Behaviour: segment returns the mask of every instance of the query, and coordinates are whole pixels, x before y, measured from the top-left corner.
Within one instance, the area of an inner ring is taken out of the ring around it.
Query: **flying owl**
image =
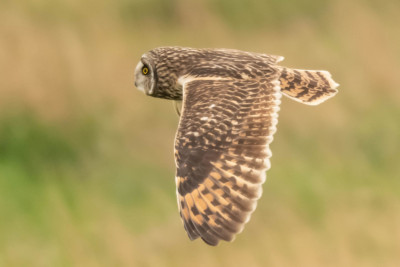
[[[241,232],[251,216],[262,193],[262,185],[266,179],[266,172],[270,167],[271,152],[269,146],[276,131],[281,94],[299,102],[310,105],[316,105],[335,95],[338,84],[333,81],[329,72],[293,69],[277,65],[284,57],[226,49],[201,49],[178,47],[158,47],[144,54],[135,69],[135,84],[138,89],[153,97],[182,101],[182,108],[175,143],[176,183],[179,212],[185,229],[191,240],[200,238],[209,245],[217,245],[220,240],[231,241]]]

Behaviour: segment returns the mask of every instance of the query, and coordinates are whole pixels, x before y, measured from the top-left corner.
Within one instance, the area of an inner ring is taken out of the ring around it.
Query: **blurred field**
[[[2,0],[0,7],[0,266],[400,266],[400,33],[400,2],[396,0],[262,1],[218,0],[214,1],[108,0],[96,1]],[[277,134],[272,146],[272,168],[268,173],[263,195],[251,220],[233,244],[224,243],[215,248],[188,240],[177,211],[174,178],[173,141],[178,119],[170,102],[146,97],[133,87],[133,70],[142,52],[161,45],[233,48],[286,56],[284,64],[292,67],[329,70],[340,85],[338,96],[317,107],[304,106],[283,97]]]

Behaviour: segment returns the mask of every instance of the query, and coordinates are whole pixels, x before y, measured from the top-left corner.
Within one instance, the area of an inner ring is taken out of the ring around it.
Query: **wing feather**
[[[262,184],[265,180],[265,171],[270,165],[268,158],[272,155],[268,147],[276,130],[277,117],[280,101],[279,72],[271,72],[271,76],[257,80],[227,79],[185,79],[183,106],[175,142],[175,151],[177,170],[177,190],[180,213],[186,230],[191,240],[201,237],[207,244],[217,245],[220,240],[232,241],[237,233],[241,232],[255,209],[259,198],[262,193]]]

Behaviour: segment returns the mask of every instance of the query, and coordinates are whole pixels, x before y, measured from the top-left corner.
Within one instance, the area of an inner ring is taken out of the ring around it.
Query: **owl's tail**
[[[297,101],[305,104],[312,105],[317,105],[334,96],[338,91],[336,88],[339,86],[331,77],[330,73],[326,71],[302,70],[293,69],[282,67],[281,70],[280,82],[281,90],[284,95]]]

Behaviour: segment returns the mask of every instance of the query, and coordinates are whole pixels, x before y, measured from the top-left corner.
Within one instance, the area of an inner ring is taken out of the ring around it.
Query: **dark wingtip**
[[[219,244],[219,240],[214,240],[216,241],[212,240],[214,241],[206,240],[205,238],[201,237],[202,240],[207,244],[211,246],[217,246]]]

